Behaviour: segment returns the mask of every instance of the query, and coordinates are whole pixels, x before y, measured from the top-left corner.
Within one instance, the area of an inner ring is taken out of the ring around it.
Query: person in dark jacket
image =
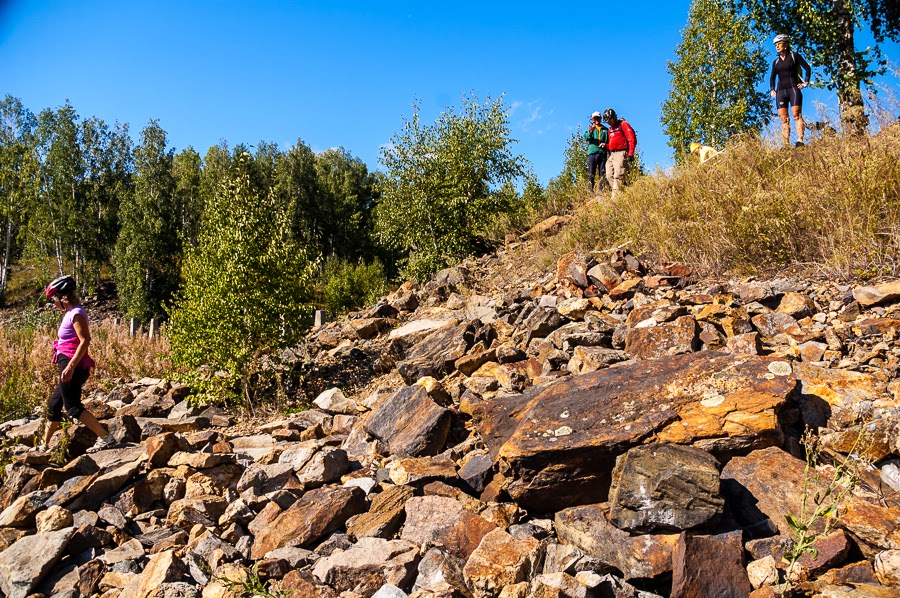
[[[608,135],[606,127],[602,125],[600,112],[595,111],[591,116],[591,123],[588,131],[584,135],[584,139],[589,143],[588,150],[587,161],[588,179],[591,192],[593,192],[595,187],[595,174],[599,174],[602,178],[605,174],[605,171],[608,153],[606,147],[608,140]]]
[[[770,83],[771,95],[775,100],[777,110],[782,123],[782,134],[785,146],[790,147],[790,119],[788,110],[789,106],[795,121],[797,134],[796,147],[804,146],[805,125],[802,116],[802,89],[808,86],[811,74],[811,68],[802,56],[791,50],[790,44],[791,40],[789,35],[779,34],[773,40],[778,56],[773,62],[770,77]]]

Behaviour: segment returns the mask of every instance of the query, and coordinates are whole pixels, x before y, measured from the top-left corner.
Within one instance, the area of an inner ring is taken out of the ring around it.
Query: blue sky
[[[566,141],[575,129],[585,126],[590,112],[612,106],[636,128],[645,163],[669,166],[672,156],[659,122],[660,105],[668,92],[667,60],[671,60],[687,17],[690,0],[609,3],[485,2],[379,2],[169,1],[141,2],[0,0],[0,94],[17,96],[34,113],[70,100],[80,115],[130,123],[133,140],[152,117],[158,119],[176,150],[191,145],[201,153],[222,139],[231,144],[273,140],[286,150],[299,138],[317,151],[341,145],[375,169],[380,149],[411,114],[411,103],[418,97],[426,123],[469,91],[480,97],[505,95],[517,152],[528,158],[542,183],[561,171]],[[834,100],[829,92],[815,91],[812,99]],[[897,44],[889,44],[886,53],[900,59]]]

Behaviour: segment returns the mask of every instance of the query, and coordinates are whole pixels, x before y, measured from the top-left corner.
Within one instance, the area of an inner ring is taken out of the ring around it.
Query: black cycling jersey
[[[783,59],[779,55],[773,62],[770,77],[770,90],[781,90],[794,88],[801,83],[806,83],[810,80],[811,72],[811,68],[807,62],[798,54],[792,51],[787,53]],[[801,76],[801,68],[805,73],[805,77]],[[776,75],[778,78],[778,84],[776,88]]]

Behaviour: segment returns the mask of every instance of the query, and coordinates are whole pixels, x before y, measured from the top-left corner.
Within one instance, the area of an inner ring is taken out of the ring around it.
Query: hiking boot
[[[111,434],[104,437],[99,437],[95,443],[87,452],[90,453],[100,451],[105,449],[112,448],[116,443],[115,439]]]
[[[798,141],[795,143],[795,147],[804,147],[805,145],[803,141]]]

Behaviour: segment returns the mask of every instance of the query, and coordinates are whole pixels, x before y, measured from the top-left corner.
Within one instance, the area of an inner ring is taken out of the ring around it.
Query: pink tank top
[[[87,312],[80,306],[76,306],[66,312],[58,330],[58,340],[54,341],[54,348],[57,355],[61,354],[71,358],[75,355],[80,342],[74,327],[74,319],[75,315],[82,315],[87,322],[88,319]],[[89,368],[94,367],[95,363],[91,357],[86,353],[75,367],[82,367]]]

